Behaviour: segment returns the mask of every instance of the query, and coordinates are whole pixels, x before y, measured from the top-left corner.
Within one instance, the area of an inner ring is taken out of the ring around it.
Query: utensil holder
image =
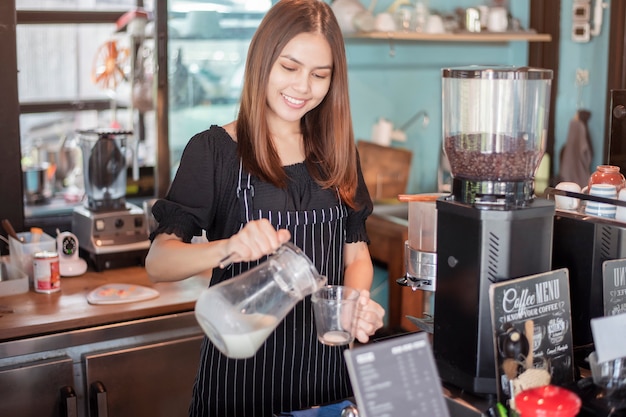
[[[34,234],[30,232],[23,232],[17,234],[21,242],[9,236],[9,243],[10,263],[18,269],[26,273],[31,283],[33,279],[33,255],[38,252],[45,251],[49,251],[56,252],[56,240],[51,236],[45,233],[38,234]]]

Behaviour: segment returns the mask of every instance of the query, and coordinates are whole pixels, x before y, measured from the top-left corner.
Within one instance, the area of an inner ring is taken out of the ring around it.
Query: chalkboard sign
[[[611,260],[603,262],[603,293],[604,315],[609,316],[626,313],[626,259],[620,259],[616,260]]]
[[[497,371],[499,400],[503,402],[519,391],[546,379],[548,383],[560,385],[572,382],[574,378],[573,349],[569,287],[569,274],[567,268],[490,284],[490,299]]]
[[[409,417],[450,417],[446,403],[427,333],[421,332],[379,341],[344,351],[348,369],[360,416],[371,417],[394,417],[398,416]]]

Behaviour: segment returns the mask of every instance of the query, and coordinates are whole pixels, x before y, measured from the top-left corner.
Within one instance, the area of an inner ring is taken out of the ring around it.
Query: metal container
[[[60,290],[60,266],[58,253],[51,251],[45,251],[41,252],[38,252],[33,255],[34,290],[39,293],[52,293]]]
[[[79,138],[79,144],[82,151],[83,171],[85,191],[88,198],[87,207],[93,211],[107,211],[126,210],[125,204],[127,171],[126,156],[128,141],[128,136],[133,133],[130,131],[107,129],[78,130]]]
[[[26,204],[41,204],[46,203],[53,194],[54,170],[49,163],[45,162],[37,165],[22,167],[23,177],[24,200]]]

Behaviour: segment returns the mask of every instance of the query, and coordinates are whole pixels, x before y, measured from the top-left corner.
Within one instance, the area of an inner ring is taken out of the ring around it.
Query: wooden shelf
[[[505,32],[499,33],[491,32],[473,33],[469,32],[436,34],[411,32],[363,32],[345,37],[346,40],[370,40],[393,41],[432,42],[475,42],[498,43],[515,41],[538,42],[551,42],[551,34],[539,34],[533,31],[519,31],[517,32]]]

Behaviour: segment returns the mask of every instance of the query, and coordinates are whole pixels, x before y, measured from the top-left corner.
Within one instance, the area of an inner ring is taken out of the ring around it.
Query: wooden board
[[[412,152],[405,149],[383,146],[362,140],[357,143],[360,158],[362,171],[368,190],[373,201],[380,201],[392,199],[397,199],[397,195],[406,193],[410,172],[412,156]]]

